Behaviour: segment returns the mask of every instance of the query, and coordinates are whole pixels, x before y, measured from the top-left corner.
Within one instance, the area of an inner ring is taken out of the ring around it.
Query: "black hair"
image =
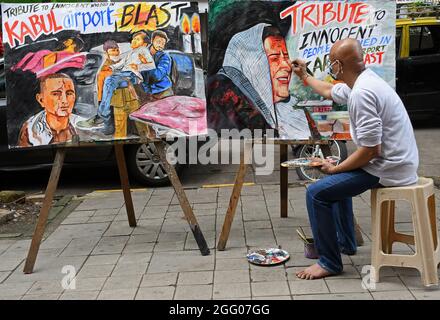
[[[62,73],[56,73],[54,74],[50,74],[42,77],[38,79],[39,83],[39,89],[38,93],[42,93],[44,89],[43,87],[45,83],[48,79],[60,79],[58,78],[64,79],[68,79],[73,81],[69,75]]]
[[[152,39],[153,41],[155,37],[160,37],[166,40],[167,44],[169,41],[169,37],[168,39],[167,33],[161,30],[155,30],[152,35]]]
[[[265,39],[271,36],[278,37],[283,37],[282,33],[281,32],[277,27],[271,26],[266,26],[263,31],[262,39],[264,43],[264,41]]]
[[[139,35],[142,35],[143,37],[144,42],[147,43],[149,42],[149,37],[147,32],[143,30],[139,30],[141,31],[138,31],[132,34],[132,39]]]

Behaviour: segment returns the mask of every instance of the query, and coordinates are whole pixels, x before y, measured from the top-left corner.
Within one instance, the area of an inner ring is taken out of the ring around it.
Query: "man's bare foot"
[[[315,264],[311,266],[300,272],[296,273],[296,276],[301,279],[310,280],[320,279],[326,277],[333,275],[333,274],[324,269],[318,264]]]

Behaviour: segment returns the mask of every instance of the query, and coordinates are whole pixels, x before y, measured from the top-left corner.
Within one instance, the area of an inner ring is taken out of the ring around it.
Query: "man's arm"
[[[169,72],[171,69],[171,62],[172,64],[171,57],[167,54],[163,54],[159,61],[158,62],[155,69],[154,69],[147,71],[147,74],[151,77],[154,82],[159,82],[167,76],[170,76]]]
[[[326,99],[332,99],[331,93],[334,85],[330,83],[316,79],[307,73],[306,62],[300,59],[294,59],[292,63],[293,70],[298,77],[306,84],[312,88],[316,93],[322,96]]]
[[[381,152],[381,144],[373,147],[360,147],[343,162],[335,167],[326,161],[320,170],[327,174],[334,174],[351,171],[361,168],[365,166],[373,159],[380,156]]]

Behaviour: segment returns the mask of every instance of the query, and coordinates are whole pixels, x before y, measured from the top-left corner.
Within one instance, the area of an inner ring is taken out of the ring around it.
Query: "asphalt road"
[[[109,190],[120,189],[119,175],[116,164],[112,166],[85,168],[64,168],[61,175],[57,194],[62,195],[68,194],[77,195],[83,195],[96,190]],[[435,123],[417,122],[414,124],[420,155],[420,175],[440,177],[440,124]],[[197,188],[205,185],[222,184],[230,184],[234,182],[237,165],[190,165],[184,167],[181,173],[181,181],[184,186]],[[0,190],[21,190],[31,193],[37,193],[44,192],[51,170],[46,170],[6,172],[0,172]],[[279,170],[277,167],[271,175],[261,176],[257,175],[250,171],[246,178],[246,182],[276,184],[279,180]],[[301,182],[293,169],[289,174],[289,183]],[[133,180],[131,182],[132,188],[147,188]],[[348,143],[349,153],[356,148],[352,143]],[[278,161],[278,151],[275,149],[275,161]]]

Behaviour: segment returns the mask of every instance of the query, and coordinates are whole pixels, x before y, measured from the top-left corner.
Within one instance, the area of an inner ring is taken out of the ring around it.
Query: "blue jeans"
[[[306,196],[307,208],[315,244],[319,257],[318,264],[329,272],[336,274],[342,272],[343,266],[341,256],[341,252],[349,254],[355,254],[357,247],[356,242],[352,198],[370,189],[380,187],[379,182],[379,178],[372,175],[361,169],[357,170],[328,176],[317,182],[311,185],[307,189]]]
[[[111,118],[111,101],[114,91],[119,87],[122,82],[127,81],[127,77],[133,84],[137,84],[137,77],[134,72],[128,71],[121,72],[115,73],[106,78],[104,83],[103,90],[102,100],[99,106],[98,111],[98,116],[108,122]]]

